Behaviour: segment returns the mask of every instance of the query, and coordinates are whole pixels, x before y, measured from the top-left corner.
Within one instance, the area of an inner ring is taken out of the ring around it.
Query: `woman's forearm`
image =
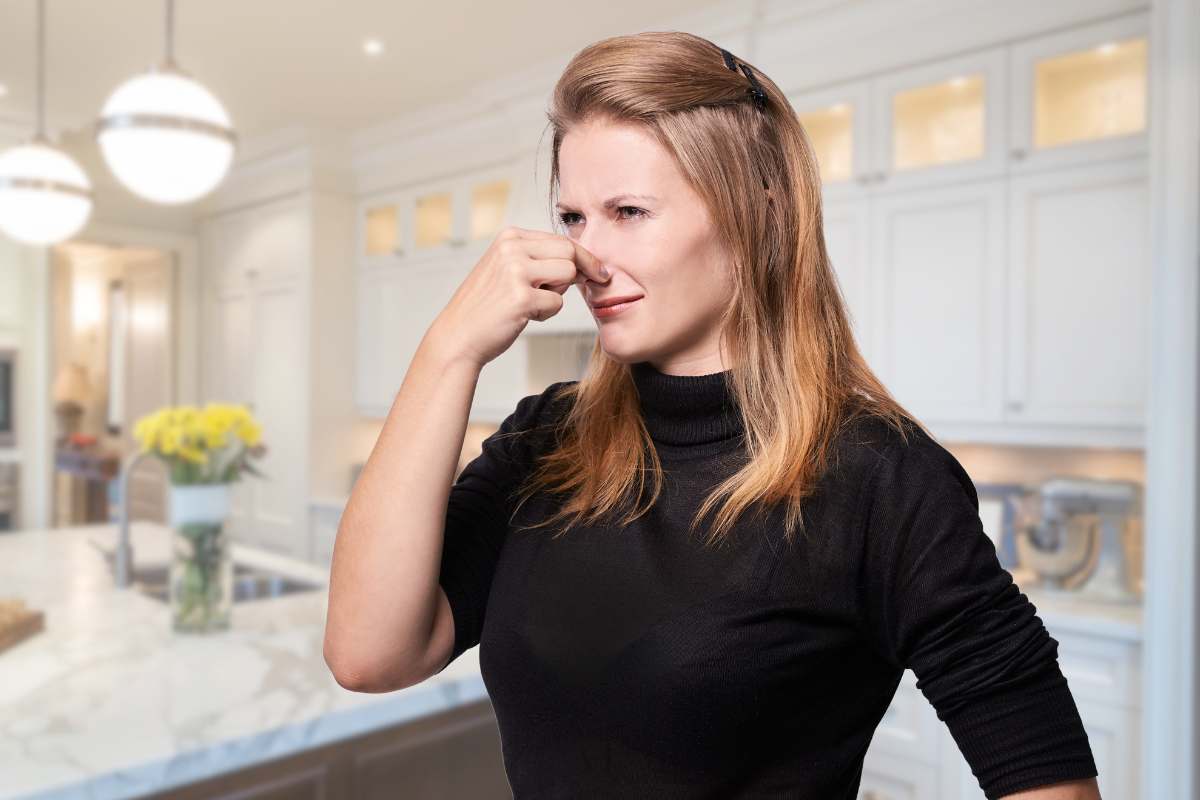
[[[448,350],[434,325],[420,343],[392,405],[378,439],[356,481],[340,521],[332,557],[324,658],[340,684],[358,691],[386,691],[405,685],[411,671],[419,670],[429,643],[436,608],[439,566],[448,497],[456,471],[480,367]]]
[[[1004,796],[1001,800],[1101,800],[1097,780],[1093,777],[1087,779],[1067,781],[1026,790]]]

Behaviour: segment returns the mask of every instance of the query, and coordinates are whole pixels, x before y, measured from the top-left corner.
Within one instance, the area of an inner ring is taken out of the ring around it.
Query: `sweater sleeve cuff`
[[[988,799],[993,800],[1018,791],[1060,782],[1095,777],[1098,772],[1079,711],[1056,659],[1028,681],[1000,692],[973,698],[948,717],[939,716],[946,724]]]

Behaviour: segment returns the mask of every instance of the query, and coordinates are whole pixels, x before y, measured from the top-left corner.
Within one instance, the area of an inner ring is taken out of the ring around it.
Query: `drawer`
[[[916,678],[912,671],[906,669],[892,701],[875,732],[870,746],[884,753],[904,758],[916,759],[929,764],[937,764],[939,735],[944,724],[938,719],[931,704],[916,687]]]
[[[869,751],[865,762],[857,800],[928,800],[937,796],[938,770],[933,766],[877,752]]]
[[[1058,633],[1051,631],[1051,635],[1059,642],[1058,656],[1061,669],[1077,701],[1085,700],[1126,707],[1141,708],[1140,646],[1136,643],[1075,633]]]

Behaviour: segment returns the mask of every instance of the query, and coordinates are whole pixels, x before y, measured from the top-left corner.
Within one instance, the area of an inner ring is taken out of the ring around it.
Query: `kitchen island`
[[[0,534],[0,596],[18,598],[45,615],[45,630],[0,653],[0,799],[210,797],[246,790],[232,775],[253,775],[266,796],[368,796],[383,782],[395,789],[399,774],[420,774],[435,784],[438,769],[506,790],[490,708],[474,649],[439,674],[416,686],[385,694],[355,693],[337,685],[322,657],[328,574],[322,567],[234,544],[234,561],[316,584],[316,589],[234,603],[231,630],[205,635],[172,633],[166,603],[136,588],[117,589],[105,556],[116,545],[116,525],[100,524]],[[136,567],[167,564],[171,539],[167,526],[137,521],[130,528]],[[466,755],[434,747],[447,727],[468,743]]]

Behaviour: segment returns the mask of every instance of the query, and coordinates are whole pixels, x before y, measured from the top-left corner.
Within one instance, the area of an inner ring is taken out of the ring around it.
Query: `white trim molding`
[[[1142,798],[1192,798],[1198,795],[1197,682],[1198,533],[1198,452],[1200,445],[1198,389],[1200,277],[1200,92],[1196,78],[1200,72],[1200,5],[1193,0],[1155,0],[1152,7],[1151,49],[1151,247],[1153,274],[1150,388],[1146,424],[1146,586],[1143,709]]]

